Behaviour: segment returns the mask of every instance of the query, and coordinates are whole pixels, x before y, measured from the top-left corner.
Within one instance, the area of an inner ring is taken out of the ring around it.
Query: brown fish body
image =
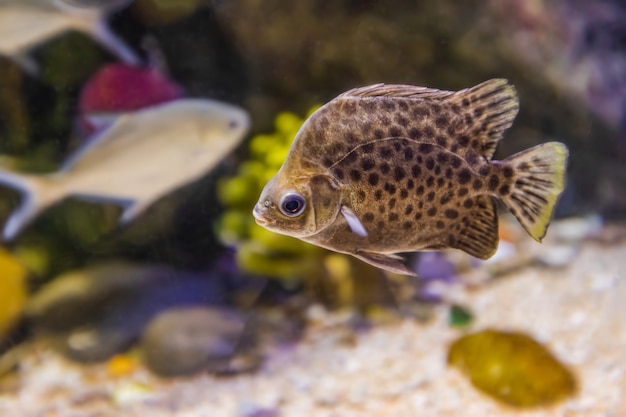
[[[548,143],[523,152],[503,161],[491,161],[497,142],[511,125],[518,110],[518,101],[513,87],[504,80],[490,80],[471,89],[453,92],[409,86],[375,85],[348,91],[328,103],[311,116],[301,129],[283,166],[272,183],[267,185],[255,210],[256,220],[270,230],[299,237],[306,241],[335,251],[352,254],[367,262],[393,272],[410,273],[396,253],[430,249],[456,248],[483,259],[491,256],[498,245],[495,199],[501,199],[535,239],[540,240],[544,235],[556,198],[563,188],[563,177],[567,151],[562,144]],[[294,216],[285,216],[276,206],[292,199],[302,195],[306,209]],[[290,194],[286,201],[280,194]]]

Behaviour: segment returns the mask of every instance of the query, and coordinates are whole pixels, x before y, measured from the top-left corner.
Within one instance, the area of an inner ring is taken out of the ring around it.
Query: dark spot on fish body
[[[395,167],[394,170],[394,180],[399,182],[399,181],[403,180],[406,176],[406,174],[403,168],[401,167]]]
[[[352,101],[345,101],[343,104],[342,109],[346,114],[351,115],[355,113],[356,111],[356,104]]]
[[[375,167],[375,162],[373,159],[369,158],[364,158],[361,163],[361,167],[364,171],[368,171]]]
[[[350,176],[351,180],[356,181],[360,181],[362,176],[360,171],[354,169],[350,171]]]
[[[378,128],[373,131],[373,135],[375,139],[381,139],[385,137],[383,130]]]
[[[440,114],[435,120],[435,125],[440,129],[442,129],[449,125],[449,118],[447,114]]]
[[[427,196],[427,200],[428,202],[432,202],[434,200],[435,196],[435,192],[431,191]]]
[[[436,113],[437,113],[441,112],[442,108],[442,106],[438,103],[432,103],[431,106],[432,110]]]
[[[412,223],[408,221],[406,221],[402,224],[402,228],[405,230],[407,230],[411,229],[412,225]]]
[[[382,191],[380,190],[376,190],[374,194],[374,197],[376,201],[380,201],[382,198]]]
[[[388,163],[385,162],[380,165],[380,169],[381,173],[385,175],[389,173],[390,171],[390,167]]]
[[[336,167],[334,168],[333,169],[333,173],[339,180],[343,180],[344,178],[344,173],[342,169],[337,167]]]
[[[373,186],[375,186],[378,184],[379,180],[379,175],[376,173],[370,173],[368,176],[368,183]]]
[[[413,206],[411,205],[407,205],[404,212],[405,215],[410,215],[413,211]]]
[[[453,176],[453,170],[451,168],[447,168],[444,175],[446,179],[451,179]]]
[[[439,229],[444,229],[445,227],[445,225],[443,221],[440,220],[436,222],[436,227]]]
[[[322,202],[322,203],[324,207],[329,207],[331,203],[331,200],[328,198],[324,198]]]
[[[414,127],[410,129],[409,128],[408,134],[411,139],[416,140],[420,139],[422,137],[422,133],[420,129]]]
[[[349,132],[345,134],[345,140],[347,143],[354,144],[358,142],[358,137],[355,133],[351,132]]]
[[[453,209],[446,209],[444,213],[445,216],[450,219],[456,219],[459,215],[458,211]]]
[[[364,216],[364,220],[367,222],[371,222],[373,221],[375,217],[373,213],[369,212],[366,212]]]
[[[488,165],[484,165],[480,167],[479,172],[480,175],[485,176],[489,174],[490,170]]]
[[[396,110],[396,106],[392,99],[387,98],[387,99],[382,100],[382,105],[383,109],[388,110],[386,111],[392,112]]]
[[[477,164],[479,157],[479,156],[476,152],[472,151],[468,151],[465,156],[465,159],[468,164],[474,166]]]
[[[435,137],[435,132],[433,128],[429,125],[428,125],[424,128],[424,132],[425,134],[428,138],[432,138],[434,135]]]
[[[385,126],[388,126],[391,122],[390,118],[386,115],[384,114],[380,114],[379,117],[381,124]]]
[[[423,162],[423,157],[421,155],[417,155],[415,159],[418,164],[422,164]]]
[[[483,115],[485,110],[484,107],[480,106],[475,108],[474,107],[473,114],[474,116],[478,118],[479,118]]]
[[[438,176],[441,174],[441,167],[438,165],[436,165],[434,171],[435,175]]]
[[[498,193],[503,196],[505,196],[509,194],[510,192],[510,187],[508,184],[504,184],[499,188]]]
[[[379,207],[379,213],[384,214],[386,210],[386,208],[384,204],[380,204]]]
[[[359,202],[363,202],[366,198],[366,195],[364,191],[363,190],[359,190],[357,193],[357,195]]]
[[[397,141],[396,140],[393,144],[393,147],[396,152],[400,152],[401,148],[402,150],[402,145]],[[392,136],[399,136],[397,135],[393,135],[389,134]]]
[[[493,174],[494,175],[491,175],[489,179],[488,186],[490,191],[495,191],[497,187],[498,187],[500,183],[499,179],[497,175]]]
[[[368,136],[372,128],[372,124],[369,122],[364,122],[361,126],[361,131],[364,136]]]
[[[474,204],[472,199],[470,198],[469,198],[464,201],[463,206],[468,209],[472,207],[473,205]]]
[[[511,178],[513,175],[513,170],[511,167],[507,166],[505,166],[502,171],[505,178]]]
[[[463,187],[459,189],[458,194],[459,197],[462,197],[468,194],[469,190],[467,189],[469,188]]]
[[[450,234],[447,237],[447,245],[450,247],[454,247],[456,243],[456,239],[454,235]]]
[[[411,174],[413,178],[417,178],[420,176],[421,172],[421,168],[417,164],[413,164],[411,168]]]
[[[442,135],[438,135],[435,139],[435,140],[439,146],[446,147],[447,145],[447,138]]]
[[[388,183],[385,183],[384,186],[384,190],[390,194],[391,195],[395,194],[396,190],[396,186],[392,184]]]
[[[445,180],[441,177],[440,176],[437,180],[437,186],[439,187],[443,187]]]
[[[391,221],[397,221],[398,219],[398,214],[394,212],[395,213],[390,213],[388,218],[390,222]]]
[[[468,98],[464,98],[462,101],[462,105],[465,107],[469,107],[470,106],[470,102]]]
[[[472,188],[477,191],[481,189],[483,185],[483,183],[480,179],[476,179],[473,181]]]
[[[465,135],[460,135],[458,138],[457,142],[460,146],[467,147],[470,142],[470,140],[469,136]]]
[[[427,187],[432,188],[434,184],[434,180],[435,181],[433,176],[429,176],[426,181],[426,183]]]
[[[424,186],[421,185],[416,188],[416,195],[421,196],[424,192]]]
[[[441,197],[440,201],[440,205],[444,205],[451,201],[453,194],[452,192],[447,192]]]
[[[426,161],[425,165],[428,170],[433,170],[434,166],[435,166],[435,162],[434,162],[433,158],[427,158]]]
[[[375,100],[371,98],[367,98],[369,99],[363,99],[359,102],[360,106],[365,112],[369,113],[376,112],[377,110],[377,104]]]
[[[471,179],[471,173],[469,169],[465,168],[462,168],[457,175],[458,178],[458,182],[463,185],[463,184],[467,184]]]
[[[399,137],[403,135],[403,131],[400,127],[394,126],[390,128],[389,129],[389,136],[392,137]]]
[[[480,143],[479,142],[477,139],[473,139],[471,142],[471,147],[476,150],[479,150]]]
[[[521,170],[519,171],[524,171],[524,172],[529,170],[531,165],[526,162],[521,162],[521,163],[517,165],[517,169]]]
[[[437,213],[437,209],[435,207],[431,207],[427,212],[427,215],[431,217],[434,217]]]
[[[421,209],[423,208],[424,204],[424,202],[423,201],[419,201],[418,204],[418,209],[422,210]]]
[[[330,158],[326,157],[323,160],[323,164],[326,168],[330,167],[334,163]]]
[[[414,218],[416,221],[421,219],[422,217],[422,213],[420,212],[416,212],[416,215],[415,213]]]
[[[365,144],[360,147],[363,152],[368,154],[373,152],[375,148],[373,143],[369,143]]]
[[[392,209],[394,208],[396,204],[396,200],[395,198],[391,198],[388,203],[389,208]]]
[[[406,101],[401,101],[397,103],[399,108],[402,112],[407,112],[409,109],[409,107]]]
[[[464,119],[465,124],[467,127],[471,127],[473,124],[473,119],[471,115],[467,114],[465,114]]]
[[[406,185],[407,190],[409,190],[413,189],[414,185],[414,181],[411,179],[410,178],[407,182],[407,187]]]
[[[430,116],[430,111],[427,107],[423,106],[415,106],[413,109],[412,113],[414,118],[419,119],[424,118]]]
[[[404,200],[405,199],[408,197],[408,193],[407,189],[401,189],[400,194],[400,198]]]
[[[436,157],[437,158],[437,162],[442,163],[447,163],[449,159],[447,154],[444,152],[439,152]]]
[[[357,161],[358,157],[358,156],[357,152],[354,151],[347,153],[342,162],[349,164],[352,164]]]
[[[424,154],[428,154],[432,152],[433,150],[433,145],[428,143],[421,143],[418,148],[420,153]]]
[[[323,130],[327,129],[329,127],[330,123],[327,117],[325,116],[320,116],[318,121],[319,127]]]
[[[330,146],[330,149],[327,150],[327,154],[328,153],[335,155],[344,152],[344,148],[342,144],[340,143],[335,143]]]
[[[455,156],[451,158],[451,163],[452,167],[456,169],[460,167],[462,165],[462,161],[460,157],[456,156]]]
[[[414,154],[412,148],[408,147],[407,146],[404,150],[404,159],[407,161],[409,161],[413,159]]]
[[[378,230],[382,230],[384,229],[386,224],[385,223],[384,221],[379,221],[377,224],[377,228]]]
[[[409,122],[409,120],[405,117],[401,115],[397,115],[396,118],[396,122],[401,126],[405,128],[408,126]],[[406,106],[406,102],[401,104],[405,104]]]

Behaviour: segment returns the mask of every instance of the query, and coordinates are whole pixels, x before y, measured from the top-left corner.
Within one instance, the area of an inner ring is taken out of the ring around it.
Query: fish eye
[[[283,214],[289,217],[293,217],[297,216],[302,213],[306,205],[304,197],[299,194],[295,193],[288,193],[283,196],[280,203],[280,209]]]

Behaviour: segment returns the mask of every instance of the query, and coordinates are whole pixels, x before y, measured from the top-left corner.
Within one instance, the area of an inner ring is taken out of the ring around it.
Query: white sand
[[[434,322],[425,324],[405,319],[354,334],[344,326],[331,324],[333,316],[308,328],[304,339],[295,345],[271,352],[258,373],[220,378],[207,375],[186,379],[161,380],[141,368],[127,377],[113,379],[107,376],[106,366],[83,366],[69,363],[53,353],[44,350],[29,354],[15,379],[16,389],[0,395],[0,416],[40,417],[137,416],[313,417],[402,416],[421,417],[522,415],[526,417],[560,416],[626,417],[626,242],[610,246],[589,242],[567,269],[526,268],[477,289],[454,288],[450,296],[455,301],[472,309],[476,315],[475,329],[488,327],[526,332],[545,344],[577,374],[581,388],[577,396],[550,408],[522,412],[499,404],[475,390],[463,376],[445,365],[447,347],[459,334],[447,324],[447,308],[442,305]]]

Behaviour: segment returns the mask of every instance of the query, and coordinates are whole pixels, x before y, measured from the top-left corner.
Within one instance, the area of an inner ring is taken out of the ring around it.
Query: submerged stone
[[[449,365],[456,367],[481,391],[494,398],[507,404],[518,407],[531,407],[553,404],[575,394],[577,385],[574,375],[542,345],[523,333],[485,330],[464,336],[453,343],[449,350],[448,361]]]

